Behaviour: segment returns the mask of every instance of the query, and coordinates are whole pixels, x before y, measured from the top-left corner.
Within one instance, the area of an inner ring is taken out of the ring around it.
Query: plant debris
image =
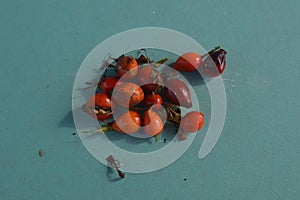
[[[39,156],[42,157],[43,155],[44,154],[42,149],[40,149],[39,152]]]
[[[120,162],[118,160],[114,159],[112,155],[109,155],[106,159],[111,166],[111,167],[116,169],[120,178],[123,178],[121,179],[125,178],[125,174],[120,170]]]

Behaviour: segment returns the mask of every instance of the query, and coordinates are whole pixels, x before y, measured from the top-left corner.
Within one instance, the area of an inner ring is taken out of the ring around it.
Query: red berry
[[[127,111],[119,116],[112,125],[112,129],[118,132],[129,134],[133,134],[133,133],[137,132],[140,127],[142,122],[141,119],[140,114],[135,111]]]
[[[111,93],[119,79],[115,77],[106,77],[99,82],[99,86],[102,90],[103,92],[107,93]]]
[[[112,117],[111,104],[111,100],[109,96],[107,94],[103,93],[97,93],[88,100],[82,107],[83,111],[84,111],[91,116],[91,117],[96,118],[99,120],[104,120]]]
[[[208,56],[204,59],[203,64],[201,67],[201,72],[204,76],[209,77],[214,77],[218,76],[224,72],[226,65],[226,56],[227,52],[223,49],[218,49],[220,50],[214,51],[209,53],[209,56]]]
[[[188,113],[181,119],[180,126],[181,127],[183,131],[188,132],[195,132],[201,129],[204,124],[204,116],[201,112],[195,111],[193,111]]]
[[[144,94],[142,89],[137,85],[133,83],[127,82],[118,82],[115,86],[113,95],[112,97],[114,101],[115,102],[119,105],[124,108],[132,107],[136,105],[142,101],[144,97]]]
[[[158,135],[162,132],[163,128],[163,122],[158,114],[150,109],[145,112],[144,117],[143,123],[145,132],[150,136],[153,136]]]
[[[162,82],[159,72],[156,70],[150,65],[146,65],[139,69],[138,77],[138,81],[145,93],[150,93],[155,92],[155,91],[157,88]]]
[[[146,94],[142,102],[140,103],[144,106],[149,107],[153,105],[154,105],[154,110],[159,110],[161,107],[161,105],[163,101],[162,97],[158,94]]]
[[[119,76],[126,80],[128,80],[136,76],[138,72],[138,64],[136,60],[136,59],[131,56],[122,56],[117,59],[116,70]]]
[[[200,66],[202,62],[202,56],[194,52],[188,52],[186,53],[185,53],[178,58],[174,64],[174,69],[175,69],[182,72],[191,72],[197,70]]]
[[[140,87],[143,89],[144,93],[148,94],[155,93],[158,88],[160,85],[156,83],[147,83],[149,84],[145,84]]]
[[[189,89],[186,84],[182,81],[178,79],[168,79],[164,85],[164,94],[167,100],[171,103],[182,106],[188,108],[192,107],[192,103],[191,96]]]

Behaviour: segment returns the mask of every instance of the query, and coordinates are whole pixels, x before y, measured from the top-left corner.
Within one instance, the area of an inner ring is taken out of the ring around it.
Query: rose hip
[[[113,95],[112,97],[114,101],[115,102],[119,105],[124,108],[132,107],[136,105],[142,101],[144,97],[144,93],[142,89],[137,85],[133,83],[127,82],[118,82],[115,86]]]
[[[164,94],[167,100],[171,103],[182,106],[188,108],[190,108],[192,105],[191,95],[189,90],[187,86],[184,82],[180,80],[175,78],[175,79],[168,79],[164,85]]]
[[[142,88],[145,93],[150,93],[155,92],[155,91],[162,82],[162,80],[158,71],[153,68],[152,65],[147,65],[140,68],[138,75],[138,81]]]
[[[111,104],[111,99],[107,94],[103,93],[97,93],[88,100],[82,107],[83,111],[84,111],[92,117],[102,121],[112,117]]]
[[[204,124],[204,116],[201,112],[197,111],[192,111],[188,113],[181,119],[180,126],[181,129],[186,132],[195,132],[201,129]]]
[[[226,63],[226,56],[227,52],[223,49],[218,49],[220,50],[213,50],[208,53],[209,56],[208,56],[204,59],[203,64],[200,69],[201,69],[201,74],[202,74],[207,77],[212,77],[210,78],[216,77],[223,73],[224,69],[225,71]]]
[[[154,136],[158,135],[162,132],[163,128],[163,122],[159,115],[155,112],[150,109],[145,112],[144,117],[143,123],[145,132],[147,134],[150,136]]]
[[[104,78],[100,81],[98,85],[101,89],[104,92],[109,94],[110,93],[111,93],[119,79],[115,77],[106,77]]]
[[[134,58],[131,56],[122,56],[117,59],[116,70],[119,76],[126,80],[127,80],[131,79],[137,75],[138,71],[138,63],[135,58]]]
[[[202,62],[202,56],[194,52],[188,52],[186,53],[185,53],[178,58],[174,64],[174,69],[175,69],[182,72],[192,72],[198,69],[200,66]]]
[[[135,111],[127,111],[119,116],[112,125],[112,129],[118,132],[129,134],[132,134],[136,132],[140,128],[141,124],[142,121],[139,113]]]
[[[150,106],[154,105],[153,109],[155,110],[159,110],[161,107],[161,105],[163,101],[162,97],[158,94],[152,93],[153,94],[149,94],[145,95],[145,96],[142,102],[141,103],[142,105],[146,107],[150,107]]]

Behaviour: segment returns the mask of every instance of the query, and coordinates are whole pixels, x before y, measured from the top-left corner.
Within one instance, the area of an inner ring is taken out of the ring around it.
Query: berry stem
[[[112,127],[109,125],[104,125],[102,126],[95,130],[100,133],[104,133],[108,132],[112,130]]]
[[[109,155],[106,159],[109,163],[111,166],[112,167],[116,169],[120,178],[125,178],[125,174],[118,168],[120,168],[120,164],[119,161],[115,160],[112,155]]]
[[[220,46],[216,46],[215,48],[211,50],[207,53],[203,55],[202,54],[202,58],[203,58],[218,50],[222,47],[219,45]]]
[[[166,57],[154,63],[154,66],[157,67],[158,67],[162,64],[168,61],[168,58]]]
[[[155,135],[154,138],[155,138],[155,142],[158,142],[158,135]]]

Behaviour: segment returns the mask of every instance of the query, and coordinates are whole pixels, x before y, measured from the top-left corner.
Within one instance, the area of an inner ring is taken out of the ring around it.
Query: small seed
[[[39,151],[39,156],[42,157],[43,155],[43,150],[41,148]]]

